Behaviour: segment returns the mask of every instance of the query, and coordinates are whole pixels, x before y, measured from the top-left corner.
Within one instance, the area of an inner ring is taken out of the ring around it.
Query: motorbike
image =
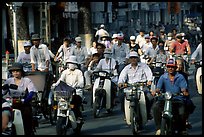
[[[96,118],[100,116],[100,112],[104,109],[109,113],[111,113],[113,108],[113,106],[111,102],[112,101],[111,92],[111,81],[110,74],[106,71],[94,71],[93,74],[94,77],[96,78],[93,87],[92,97],[93,107],[93,112],[94,118]]]
[[[139,130],[141,130],[143,126],[147,123],[147,118],[146,101],[144,91],[149,89],[148,88],[146,85],[146,82],[136,82],[138,83],[133,83],[131,84],[127,83],[123,84],[123,88],[125,96],[124,100],[124,104],[125,112],[126,123],[131,126],[132,132],[134,135],[139,134]]]
[[[157,83],[161,75],[164,74],[165,70],[166,72],[166,66],[165,68],[166,63],[158,62],[152,62],[151,64],[153,68],[152,70],[153,76],[153,81],[151,86],[151,90],[155,90],[156,88]]]
[[[197,68],[196,73],[196,81],[197,89],[199,94],[202,95],[202,60],[195,62],[195,67]]]
[[[190,66],[189,67],[190,56],[186,54],[188,53],[181,54],[177,54],[173,53],[168,57],[171,58],[182,59],[184,64],[183,68],[184,66],[184,71],[187,72],[188,72],[188,70]]]
[[[168,92],[162,93],[160,93],[156,95],[156,96],[158,100],[162,100],[166,103],[164,103],[164,108],[162,112],[161,127],[161,135],[174,135],[179,134],[179,114],[178,109],[175,109],[175,106],[178,106],[180,104],[184,105],[183,102],[180,97],[182,97],[182,93],[178,94],[171,94],[173,93],[166,91]]]
[[[57,135],[64,135],[71,134],[73,131],[75,134],[79,134],[81,130],[83,123],[84,123],[82,119],[77,120],[77,118],[73,110],[76,106],[75,105],[77,104],[72,104],[71,102],[73,98],[74,95],[80,95],[78,96],[83,97],[82,99],[82,103],[84,102],[83,91],[82,89],[75,89],[67,85],[64,84],[67,84],[61,81],[57,86],[52,86],[52,94],[50,94],[50,97],[53,97],[53,102],[55,102],[56,106],[54,104],[53,106],[56,116],[56,129]],[[52,98],[50,98],[49,101],[52,101]],[[83,105],[81,104],[80,104],[81,106]],[[77,103],[79,103],[78,101]]]
[[[12,124],[8,125],[9,128],[11,128],[12,132],[11,134],[14,135],[25,135],[23,121],[21,111],[22,110],[16,109],[13,108],[12,111],[13,112],[12,115]],[[22,93],[17,91],[17,87],[13,85],[13,86],[11,85],[7,87],[9,88],[7,89],[9,93],[4,95],[3,97],[10,105],[12,107],[16,104],[17,104],[21,103],[21,99],[23,99],[24,95],[25,94],[20,94]]]

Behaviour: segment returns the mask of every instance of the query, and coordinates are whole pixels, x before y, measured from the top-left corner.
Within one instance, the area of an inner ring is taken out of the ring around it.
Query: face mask
[[[68,64],[68,68],[71,70],[74,70],[76,67],[76,65],[74,64]]]
[[[107,58],[111,58],[111,55],[109,54],[104,54],[104,57]]]
[[[172,37],[167,37],[169,41],[170,39],[171,41]]]

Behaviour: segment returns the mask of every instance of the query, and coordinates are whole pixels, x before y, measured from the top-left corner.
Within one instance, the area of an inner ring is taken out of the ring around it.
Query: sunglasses
[[[175,66],[167,66],[167,68],[175,68]]]
[[[19,71],[18,72],[22,70],[19,69],[13,69],[15,70],[11,70],[11,72],[15,71]]]

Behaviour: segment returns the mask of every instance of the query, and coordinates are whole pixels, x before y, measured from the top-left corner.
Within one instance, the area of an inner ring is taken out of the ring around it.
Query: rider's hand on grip
[[[189,96],[189,92],[185,91],[183,91],[183,95],[185,96]]]

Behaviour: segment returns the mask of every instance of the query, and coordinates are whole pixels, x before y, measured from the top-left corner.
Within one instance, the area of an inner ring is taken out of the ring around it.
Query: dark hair
[[[99,57],[101,56],[97,53],[95,53],[91,55],[93,56],[91,57]]]
[[[153,37],[149,40],[152,41],[154,38],[158,43],[158,38],[157,37]]]
[[[71,40],[71,39],[66,37],[66,38],[63,39],[63,42],[67,41],[68,42],[72,41]]]
[[[96,45],[96,47],[100,46],[105,49],[106,47],[104,44],[100,43],[97,42]]]

